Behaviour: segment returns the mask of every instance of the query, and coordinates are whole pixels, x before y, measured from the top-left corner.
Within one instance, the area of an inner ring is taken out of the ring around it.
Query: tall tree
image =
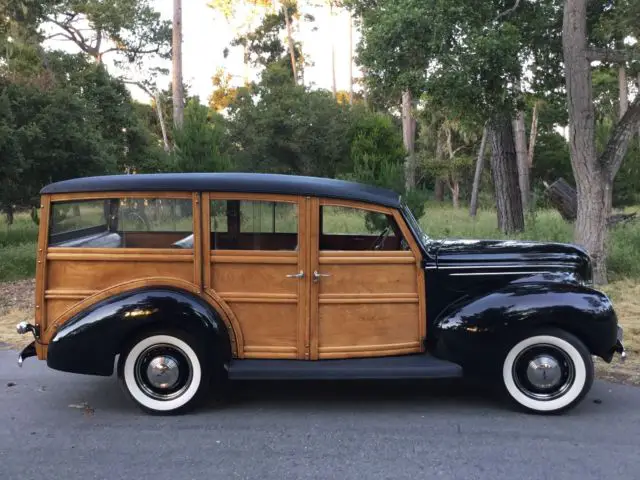
[[[640,95],[638,95],[617,124],[602,154],[598,156],[596,150],[591,60],[594,56],[603,54],[611,56],[620,52],[603,52],[589,47],[587,23],[587,0],[565,0],[564,7],[563,34],[563,45],[569,119],[569,129],[571,161],[577,188],[578,208],[575,235],[576,241],[586,247],[594,261],[594,282],[599,283],[607,283],[606,257],[607,219],[612,207],[612,195],[613,181],[622,163],[631,139],[635,132],[640,121]]]
[[[172,58],[172,75],[173,119],[175,128],[180,129],[182,126],[184,118],[184,100],[182,68],[182,0],[173,0],[173,19]]]
[[[150,56],[156,55],[162,58],[167,58],[169,54],[169,41],[171,34],[170,22],[161,20],[159,13],[152,6],[150,0],[120,0],[116,2],[106,2],[102,0],[54,0],[44,4],[44,19],[53,30],[47,37],[51,39],[62,39],[73,43],[83,52],[101,63],[107,55],[115,55],[114,61],[140,66],[140,62]]]

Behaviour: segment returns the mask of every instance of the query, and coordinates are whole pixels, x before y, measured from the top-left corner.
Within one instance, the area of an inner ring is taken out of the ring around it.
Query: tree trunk
[[[6,223],[9,226],[13,225],[14,221],[14,209],[13,205],[9,204],[5,206]]]
[[[440,178],[437,178],[435,182],[434,189],[434,196],[436,201],[440,202],[444,202],[445,187],[445,183],[444,179]]]
[[[513,126],[510,118],[506,115],[498,115],[491,121],[492,139],[492,149],[491,164],[497,210],[498,229],[507,234],[524,230],[524,219],[522,205],[522,200],[519,187],[517,161],[514,140]]]
[[[453,208],[458,209],[459,207],[459,193],[460,189],[459,182],[460,181],[452,179],[449,184],[450,191],[452,196],[452,202]]]
[[[628,88],[626,70],[625,66],[621,65],[618,70],[619,90],[619,119],[622,119],[627,110],[629,102],[628,97]]]
[[[348,29],[349,37],[349,101],[350,105],[353,105],[353,19],[350,12],[348,12],[349,20],[349,25]]]
[[[606,283],[606,218],[611,205],[611,185],[596,160],[595,132],[591,69],[587,54],[586,0],[565,0],[563,24],[563,47],[569,119],[569,138],[572,168],[576,182],[578,199],[578,209],[575,230],[575,241],[587,249],[593,261],[594,282],[599,284]]]
[[[184,101],[182,67],[182,4],[181,0],[173,0],[173,26],[172,49],[172,65],[173,69],[172,82],[173,118],[175,128],[182,129],[184,114]]]
[[[552,204],[559,212],[565,221],[572,222],[576,220],[577,216],[577,194],[574,188],[566,182],[563,178],[560,178],[546,188],[546,190]]]
[[[540,102],[536,101],[533,108],[530,134],[528,151],[527,162],[529,172],[533,165],[534,151],[537,138],[538,116],[538,111],[539,103]]]
[[[332,34],[331,39],[331,63],[332,85],[332,92],[334,99],[337,97],[336,70],[335,51],[335,46],[334,37]],[[333,9],[333,1],[331,0],[329,2],[329,20],[330,28],[333,32],[333,16],[334,18]]]
[[[518,111],[513,125],[518,171],[519,186],[521,194],[521,200],[523,211],[527,211],[529,207],[530,184],[526,137],[524,113],[523,111]]]
[[[415,139],[416,121],[412,112],[413,103],[411,91],[406,90],[402,95],[402,116],[403,138],[404,146],[407,152],[407,156],[405,162],[405,187],[407,191],[415,189],[415,157],[414,153],[415,149]]]
[[[479,150],[476,165],[473,183],[470,206],[470,216],[475,217],[477,213],[478,201],[478,197],[480,184],[484,163],[485,150],[486,148],[488,131],[488,127],[485,125]]]
[[[155,108],[160,126],[163,140],[163,145],[165,153],[170,151],[170,147],[167,134],[167,130],[162,111],[161,95],[159,91],[155,94]]]
[[[286,2],[282,7],[284,11],[285,21],[287,32],[288,47],[289,51],[292,70],[293,74],[294,84],[297,84],[297,71],[295,55],[294,43],[293,39],[292,30],[291,20],[289,14],[288,5]]]

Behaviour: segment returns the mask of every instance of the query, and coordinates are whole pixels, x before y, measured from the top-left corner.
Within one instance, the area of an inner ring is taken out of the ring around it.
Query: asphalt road
[[[48,370],[43,362],[28,358],[21,370],[15,364],[15,351],[0,351],[0,479],[172,479],[402,479],[407,478],[470,479],[640,479],[640,388],[598,382],[581,406],[564,416],[547,417],[520,413],[496,397],[461,384],[417,382],[406,383],[380,382],[335,384],[283,383],[248,383],[237,385],[229,401],[219,408],[213,403],[187,416],[160,417],[143,414],[122,393],[115,377],[103,378],[67,374]]]

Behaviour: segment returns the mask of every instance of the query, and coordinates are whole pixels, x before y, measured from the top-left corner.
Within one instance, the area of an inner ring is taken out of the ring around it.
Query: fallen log
[[[575,189],[567,182],[562,177],[549,185],[545,181],[546,192],[552,204],[559,212],[565,221],[572,222],[576,220],[577,216],[577,194]],[[611,228],[619,224],[625,224],[637,219],[637,212],[613,214],[607,220],[607,227]]]
[[[563,178],[560,178],[547,187],[545,182],[546,192],[552,204],[559,212],[564,220],[571,222],[575,221],[577,217],[577,194],[574,188],[566,182]]]

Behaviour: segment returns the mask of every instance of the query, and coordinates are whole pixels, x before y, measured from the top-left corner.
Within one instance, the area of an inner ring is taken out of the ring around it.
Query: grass
[[[15,218],[14,224],[10,226],[0,220],[0,281],[11,281],[20,279],[33,277],[35,274],[35,260],[38,231],[38,227],[32,220],[28,214],[18,214]]]

